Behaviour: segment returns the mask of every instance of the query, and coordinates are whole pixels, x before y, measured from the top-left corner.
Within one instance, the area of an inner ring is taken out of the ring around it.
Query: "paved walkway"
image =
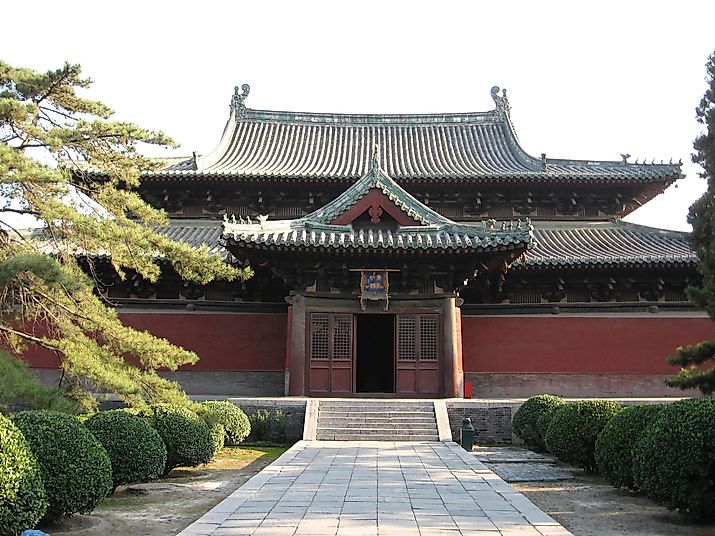
[[[492,447],[474,446],[473,455],[489,469],[493,471],[501,478],[510,483],[540,481],[556,481],[567,480],[575,478],[575,472],[567,468],[560,467],[553,456],[530,451],[524,448],[506,446]]]
[[[419,535],[424,536],[481,534],[485,535],[560,536],[571,534],[468,453],[453,443],[427,442],[358,442],[300,441],[283,455],[180,534],[180,536],[223,536],[268,535],[274,536],[343,535]]]

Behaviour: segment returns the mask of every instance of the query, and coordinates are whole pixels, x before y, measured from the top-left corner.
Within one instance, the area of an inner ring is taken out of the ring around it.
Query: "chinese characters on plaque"
[[[384,310],[388,311],[389,301],[389,287],[388,270],[361,270],[361,278],[360,299],[361,309],[365,311],[366,305],[366,300],[385,300]]]

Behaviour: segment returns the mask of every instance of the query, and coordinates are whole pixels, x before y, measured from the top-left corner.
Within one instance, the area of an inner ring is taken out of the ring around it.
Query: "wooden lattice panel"
[[[310,329],[311,337],[310,359],[316,360],[329,359],[329,314],[312,313],[311,316],[311,325]]]
[[[351,359],[352,349],[352,319],[351,315],[334,315],[333,320],[333,335],[332,346],[333,352],[332,359],[343,359],[347,360]]]
[[[425,360],[434,360],[438,359],[438,320],[436,315],[420,315],[420,359]]]
[[[416,332],[416,316],[412,315],[400,315],[397,319],[397,356],[399,360],[415,360],[416,358],[415,336]]]

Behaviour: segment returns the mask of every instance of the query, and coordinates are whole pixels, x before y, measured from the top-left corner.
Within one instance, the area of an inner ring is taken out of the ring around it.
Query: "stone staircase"
[[[433,401],[405,401],[346,399],[338,400],[324,400],[319,401],[316,440],[363,440],[386,441],[437,441],[439,436]]]

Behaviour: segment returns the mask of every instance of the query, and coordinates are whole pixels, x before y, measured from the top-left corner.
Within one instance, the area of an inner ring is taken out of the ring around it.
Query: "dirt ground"
[[[79,534],[83,536],[102,536],[111,535],[134,536],[170,536],[178,533],[274,460],[287,449],[281,447],[227,447],[222,450],[214,461],[207,465],[190,469],[175,469],[166,477],[156,482],[126,486],[121,486],[96,509],[90,515],[75,515],[56,524],[39,527],[54,536],[59,535]]]
[[[715,536],[715,523],[701,524],[690,522],[680,515],[658,506],[641,496],[637,496],[616,489],[606,483],[602,477],[594,475],[578,475],[575,479],[555,482],[525,482],[511,484],[515,489],[523,493],[535,504],[559,522],[576,536],[617,536],[621,535],[636,536]]]

